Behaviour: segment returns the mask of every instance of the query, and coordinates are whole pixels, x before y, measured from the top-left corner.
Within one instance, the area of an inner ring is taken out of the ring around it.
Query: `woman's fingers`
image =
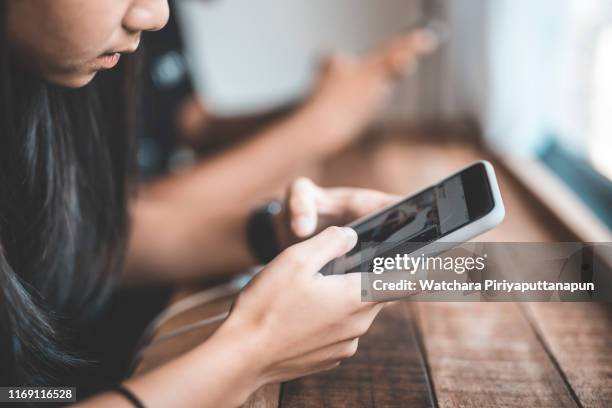
[[[357,242],[357,234],[353,229],[344,227],[330,227],[315,236],[307,240],[292,246],[281,255],[280,259],[293,258],[297,264],[307,265],[303,269],[309,273],[314,272],[313,275],[321,269],[326,264],[333,259],[345,254],[353,248]]]
[[[309,361],[319,365],[324,366],[352,357],[358,351],[359,338],[351,338],[353,339],[344,340],[339,342],[322,348],[312,352],[300,358],[303,361]]]
[[[350,188],[331,188],[329,189],[323,189],[323,197],[320,201],[318,208],[320,214],[332,214],[343,217],[348,220],[352,220],[369,214],[393,203],[399,200],[400,196],[385,193],[373,190]]]
[[[384,307],[386,303],[378,301],[367,301],[362,299],[362,290],[367,288],[369,279],[372,273],[364,272],[355,273],[355,272],[341,275],[335,275],[323,276],[320,278],[321,284],[325,286],[326,294],[336,293],[338,297],[342,297],[344,303],[341,307],[349,313],[359,315],[365,312],[367,316],[372,310],[372,321],[377,313]],[[351,333],[350,336],[354,337],[359,334]]]
[[[370,62],[372,68],[380,71],[384,74],[393,77],[401,77],[413,70],[418,58],[433,51],[437,45],[436,40],[428,30],[418,30],[395,38],[391,40],[381,48],[371,55]]]
[[[342,360],[352,357],[357,352],[359,339],[355,338],[346,340],[325,346],[292,359],[290,362],[286,362],[284,368],[290,371],[296,371],[301,369],[300,377],[335,368],[340,364]],[[291,378],[281,378],[286,381]]]
[[[302,238],[311,235],[316,231],[317,223],[317,198],[320,193],[319,189],[313,182],[306,178],[299,178],[290,185],[288,195],[288,206],[291,229],[296,236]]]
[[[377,314],[382,308],[384,304],[378,304],[346,320],[342,325],[351,329],[343,335],[343,340],[332,343],[308,352],[293,358],[290,362],[286,362],[286,367],[300,367],[306,370],[299,375],[302,376],[307,375],[337,367],[343,360],[353,357],[358,351],[359,338],[367,332]]]
[[[321,224],[322,219],[337,224],[344,224],[368,214],[398,200],[398,196],[372,190],[351,188],[334,188],[324,189],[319,187],[307,178],[300,178],[291,184],[288,193],[287,205],[291,231],[299,238],[304,238],[313,234]]]

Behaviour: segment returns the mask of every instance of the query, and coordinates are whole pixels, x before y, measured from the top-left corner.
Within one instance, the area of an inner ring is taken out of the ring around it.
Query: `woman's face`
[[[53,83],[69,87],[81,87],[90,82],[98,71],[112,68],[117,64],[122,53],[130,53],[137,49],[142,31],[159,30],[166,24],[169,12],[167,0],[7,0],[8,38],[11,46],[22,63],[28,66],[44,78]]]

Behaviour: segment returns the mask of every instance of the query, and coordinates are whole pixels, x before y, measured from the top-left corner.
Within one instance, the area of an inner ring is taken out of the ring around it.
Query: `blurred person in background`
[[[168,18],[167,0],[0,0],[0,253],[0,386],[76,386],[80,398],[99,392],[83,406],[238,406],[262,384],[287,380],[334,367],[355,352],[359,340],[383,305],[360,301],[360,274],[324,277],[317,272],[326,262],[349,251],[356,244],[356,233],[348,228],[333,227],[387,205],[398,198],[383,193],[345,188],[323,189],[302,178],[292,184],[284,200],[284,210],[273,217],[275,248],[250,248],[244,233],[249,213],[226,208],[206,217],[222,220],[212,226],[196,215],[212,211],[206,205],[222,199],[226,190],[220,184],[195,200],[188,196],[203,193],[185,177],[163,192],[163,201],[135,192],[132,145],[134,82],[133,57],[143,32],[162,29]],[[138,297],[128,306],[114,303],[121,283],[145,286],[196,278],[211,270],[234,270],[257,264],[254,253],[272,259],[240,294],[227,320],[208,340],[186,354],[150,372],[117,385],[125,379],[131,332],[141,324],[135,311],[145,302]],[[375,79],[392,75],[385,52],[363,62],[351,62],[334,75],[328,74],[315,93],[319,109],[308,108],[309,115],[333,116],[334,129],[345,136],[370,115],[379,98],[368,98],[356,117],[351,100],[339,99],[327,81],[338,80],[349,95],[362,85],[355,76],[366,82],[363,72],[376,72]],[[267,134],[277,135],[301,129],[306,113],[270,129]],[[416,56],[420,39],[416,36],[401,40],[405,63]],[[240,150],[236,154],[245,172],[258,173],[260,163],[241,159]],[[362,91],[380,95],[388,82],[376,80]],[[223,182],[241,190],[242,180],[227,173]]]
[[[166,29],[145,35],[144,94],[138,132],[139,142],[138,162],[142,178],[149,182],[142,184],[136,213],[148,213],[156,222],[135,230],[143,232],[141,236],[135,235],[134,242],[148,242],[145,248],[157,248],[149,256],[150,262],[136,267],[163,277],[168,266],[163,260],[173,259],[172,264],[181,263],[185,278],[206,275],[222,275],[229,272],[227,258],[215,264],[202,257],[202,248],[216,248],[217,236],[224,234],[239,234],[243,229],[242,219],[254,204],[277,193],[279,187],[285,186],[304,166],[329,157],[354,142],[383,107],[396,82],[414,70],[419,58],[435,48],[435,39],[425,31],[417,31],[393,38],[362,58],[340,52],[333,54],[322,64],[315,86],[302,102],[273,111],[241,118],[219,118],[208,112],[195,93],[185,60],[179,23],[172,13]],[[204,159],[176,171],[183,161],[194,161],[185,146],[204,155]],[[314,225],[301,225],[295,220],[294,228],[306,237],[314,231]],[[262,240],[269,240],[265,225],[254,232]],[[140,252],[138,245],[133,245],[133,253]]]
[[[325,158],[351,143],[383,107],[385,98],[396,82],[413,70],[418,58],[435,48],[435,38],[425,31],[407,36],[398,36],[362,58],[342,52],[334,53],[322,62],[314,88],[303,101],[283,106],[271,111],[239,117],[220,117],[208,111],[193,86],[183,45],[180,23],[172,14],[165,30],[148,34],[145,38],[144,102],[140,130],[141,145],[140,166],[144,177],[150,179],[181,165],[180,154],[172,155],[185,145],[205,155],[245,139],[274,139],[274,143],[268,143],[270,150],[285,152],[286,158],[274,157],[275,161],[261,171],[266,173],[252,181],[244,181],[254,185],[247,190],[261,191],[261,187],[269,187],[280,178],[278,169],[285,174],[314,159]],[[268,157],[258,157],[263,149],[243,148],[254,152],[252,159],[264,163]],[[281,130],[267,137],[274,125],[283,125]],[[284,138],[274,137],[283,132]]]

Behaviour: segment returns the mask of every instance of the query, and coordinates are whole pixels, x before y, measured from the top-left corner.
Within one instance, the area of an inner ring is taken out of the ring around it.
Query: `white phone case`
[[[432,256],[451,249],[456,246],[462,243],[470,240],[490,230],[502,222],[505,215],[505,210],[495,173],[493,166],[488,161],[482,160],[470,164],[447,178],[450,178],[462,172],[475,164],[480,163],[484,165],[493,199],[493,209],[486,215],[461,227],[455,231],[434,241],[415,251],[425,255]],[[383,213],[396,205],[400,202],[420,194],[432,186],[430,186],[411,194],[392,204],[374,213],[361,218],[347,225],[349,227],[354,227],[359,224]],[[333,273],[345,273],[334,268]]]

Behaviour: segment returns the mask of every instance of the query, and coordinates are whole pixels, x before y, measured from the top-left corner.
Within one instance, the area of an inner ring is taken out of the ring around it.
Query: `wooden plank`
[[[491,155],[474,146],[455,143],[430,143],[400,137],[378,141],[370,141],[347,151],[327,163],[322,176],[317,180],[325,185],[334,186],[340,185],[366,187],[399,194],[407,194],[428,186],[444,178],[463,167],[477,160],[485,159],[493,160],[506,210],[506,217],[498,227],[475,240],[483,242],[519,242],[572,241],[576,238],[546,210],[530,200],[528,192],[503,167],[497,165]]]
[[[585,407],[608,407],[612,405],[612,305],[595,303],[529,303],[522,305],[532,323],[536,328],[542,341],[564,374],[580,403]]]
[[[279,405],[279,398],[280,394],[281,386],[280,384],[270,384],[262,387],[254,393],[243,407],[244,408],[277,408]]]
[[[416,305],[419,326],[431,371],[432,381],[440,407],[573,407],[577,405],[563,379],[516,304],[509,303],[421,303]]]
[[[361,338],[359,350],[353,358],[346,361],[338,368],[332,371],[304,378],[284,384],[281,397],[281,407],[429,407],[433,406],[426,370],[413,328],[411,312],[401,304],[396,304],[383,310],[367,334]]]
[[[529,197],[545,206],[549,213],[568,228],[580,242],[612,242],[612,233],[606,225],[563,181],[539,160],[531,158],[516,158],[512,156],[503,156],[497,161],[502,165],[523,185]]]

